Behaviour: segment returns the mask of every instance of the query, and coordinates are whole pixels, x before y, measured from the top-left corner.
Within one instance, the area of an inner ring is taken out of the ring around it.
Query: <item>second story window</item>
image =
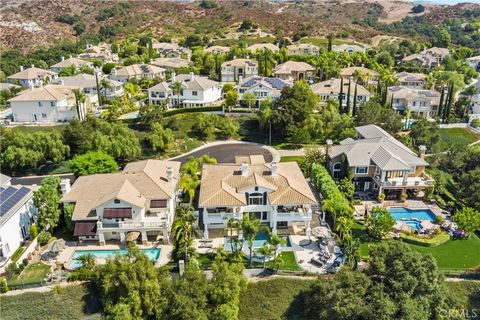
[[[356,167],[356,169],[355,173],[358,174],[367,174],[368,172],[368,167],[366,166],[364,167]]]
[[[38,104],[39,107],[43,107],[43,105],[41,101],[39,101]]]
[[[195,96],[199,95],[198,94],[197,91],[192,91],[192,95]]]
[[[167,200],[165,199],[158,199],[154,200],[151,200],[150,203],[150,208],[166,208],[167,206]]]
[[[249,205],[264,205],[263,197],[264,198],[262,193],[251,193],[249,196]]]
[[[51,101],[50,104],[51,107],[55,107],[55,102]]]
[[[120,200],[116,199],[114,199],[114,203],[116,204],[119,204],[120,202]]]

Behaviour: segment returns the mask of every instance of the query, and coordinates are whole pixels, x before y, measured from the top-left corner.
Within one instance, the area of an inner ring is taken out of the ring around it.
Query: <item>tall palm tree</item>
[[[282,237],[281,237],[276,233],[269,232],[269,240],[266,241],[273,246],[274,250],[274,257],[277,257],[277,252],[278,250],[281,246],[286,244],[287,242],[286,238]]]
[[[108,79],[102,79],[100,82],[100,86],[103,91],[104,95],[105,102],[107,99],[107,90],[111,90],[113,87]]]
[[[265,270],[266,266],[266,262],[267,258],[271,257],[274,252],[274,248],[270,243],[266,242],[261,248],[257,249],[257,252],[263,256],[263,267]]]
[[[342,216],[338,218],[337,223],[336,229],[340,234],[342,240],[346,238],[344,237],[350,235],[351,229],[353,225],[353,220],[350,218],[346,216]]]
[[[231,248],[231,252],[235,254],[241,252],[241,251],[243,247],[243,236],[240,236],[241,223],[239,219],[230,218],[227,222],[227,228],[229,232],[228,237],[229,237],[229,241]]]
[[[189,202],[191,205],[195,196],[196,190],[200,184],[200,181],[196,177],[189,175],[185,174],[181,176],[179,183],[179,185],[188,196]]]
[[[177,216],[173,224],[172,229],[174,234],[175,246],[179,249],[184,249],[184,255],[185,263],[189,262],[188,261],[189,251],[192,247],[193,240],[193,236],[195,231],[194,223],[196,222],[196,218],[191,212],[193,208],[189,206],[187,207],[177,207]]]
[[[254,219],[250,220],[248,214],[244,214],[242,222],[242,231],[243,235],[246,239],[249,250],[249,260],[250,264],[252,263],[253,249],[253,245],[255,238],[260,231],[262,226],[260,220],[256,219]]]
[[[177,107],[181,106],[180,105],[180,94],[181,94],[183,90],[183,87],[181,83],[182,82],[176,81],[171,84],[171,88],[174,95],[177,95]]]
[[[80,121],[85,120],[82,118],[84,118],[82,113],[81,110],[83,107],[84,102],[85,104],[86,97],[85,93],[82,90],[78,89],[73,89],[74,94],[75,98],[75,104],[77,116]]]
[[[274,56],[272,51],[266,48],[262,50],[257,51],[257,58],[262,71],[262,73],[264,77],[268,77],[270,74],[271,68],[272,66],[275,62]]]

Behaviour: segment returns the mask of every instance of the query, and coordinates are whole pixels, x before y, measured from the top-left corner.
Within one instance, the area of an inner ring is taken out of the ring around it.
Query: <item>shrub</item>
[[[441,225],[445,222],[444,218],[441,216],[437,215],[435,218],[435,223]]]
[[[39,245],[43,246],[43,245],[47,244],[50,239],[53,236],[47,231],[43,231],[45,232],[41,232],[38,236],[38,241]]]
[[[480,119],[475,119],[471,121],[470,126],[477,129],[480,129]]]
[[[30,225],[29,230],[30,237],[33,239],[37,237],[38,233],[38,229],[36,225],[35,224],[31,224],[33,225]]]
[[[22,264],[26,267],[28,264],[29,263],[28,258],[24,258],[22,261]]]
[[[8,290],[7,282],[5,278],[0,278],[0,293],[6,293]]]
[[[12,262],[16,262],[20,257],[24,251],[25,251],[26,247],[22,247],[24,246],[20,247],[12,254],[11,259]]]

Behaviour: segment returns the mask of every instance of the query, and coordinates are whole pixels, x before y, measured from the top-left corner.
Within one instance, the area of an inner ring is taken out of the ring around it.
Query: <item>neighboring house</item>
[[[279,98],[281,94],[281,90],[286,86],[291,86],[293,82],[289,82],[278,78],[270,78],[258,76],[252,76],[241,80],[236,86],[236,88],[239,94],[239,100],[243,100],[243,95],[246,93],[251,93],[255,95],[256,99],[256,106],[258,107],[261,101],[266,100],[264,99],[269,98],[273,100]]]
[[[8,100],[11,106],[14,122],[48,123],[65,122],[78,117],[77,113],[75,96],[73,91],[76,87],[53,85],[47,85],[36,88],[31,88],[23,91],[15,97]],[[82,119],[86,116],[87,102],[80,104],[80,115]]]
[[[466,59],[467,62],[469,66],[473,68],[477,71],[480,71],[480,55],[472,57]]]
[[[99,60],[103,63],[112,62],[118,62],[119,58],[117,54],[113,53],[111,49],[111,44],[106,43],[102,43],[94,46],[90,45],[87,45],[85,52],[78,55],[78,58],[82,59],[93,60]]]
[[[309,64],[304,62],[288,61],[287,62],[280,64],[275,67],[275,71],[273,73],[274,76],[283,80],[292,81],[304,80],[309,81],[313,81],[315,73],[315,68]]]
[[[423,51],[417,54],[414,54],[404,57],[401,62],[413,62],[420,66],[424,68],[431,69],[436,67],[440,65],[442,61],[445,57],[450,55],[449,50],[445,48],[440,48],[434,47],[432,48],[423,50]]]
[[[400,198],[401,193],[406,193],[412,198],[423,196],[420,191],[434,184],[434,180],[425,173],[425,167],[429,165],[424,159],[426,150],[425,146],[419,146],[420,157],[377,125],[365,125],[367,126],[356,127],[357,135],[356,139],[347,138],[338,145],[332,147],[332,141],[328,139],[326,151],[328,168],[333,178],[337,180],[343,178],[347,174],[346,170],[350,170],[356,192],[371,192],[378,196],[384,192],[387,199]]]
[[[339,96],[341,91],[343,92],[342,105],[342,107],[347,107],[347,102],[348,88],[349,80],[343,80],[343,91],[341,89],[341,79],[333,79],[314,84],[310,86],[313,92],[314,93],[321,98],[321,105],[325,104],[326,101],[330,99],[339,101]],[[358,84],[357,89],[357,107],[361,107],[361,105],[369,100],[371,95],[369,91],[363,86]],[[353,104],[355,91],[355,81],[351,80],[350,95],[350,108],[353,108]]]
[[[356,45],[342,44],[340,45],[332,45],[332,51],[339,53],[341,52],[345,52],[349,54],[353,54],[355,52],[362,52],[360,53],[366,52],[366,49],[363,47]]]
[[[175,70],[181,68],[188,68],[191,64],[189,60],[187,60],[180,58],[157,58],[151,62],[151,64],[165,69],[168,70]]]
[[[348,79],[352,78],[350,77],[355,78],[356,75],[360,76],[360,78],[364,77],[367,78],[367,83],[370,84],[377,84],[377,82],[380,76],[379,72],[376,71],[362,66],[360,67],[350,67],[344,68],[340,70],[340,75],[343,79],[348,81]]]
[[[258,50],[268,49],[269,50],[273,52],[277,52],[280,50],[278,46],[274,44],[270,43],[257,43],[259,44],[254,44],[246,48],[248,50],[254,53]]]
[[[318,55],[320,52],[320,48],[317,46],[312,44],[306,43],[302,43],[298,44],[295,44],[287,46],[288,55]]]
[[[216,55],[219,54],[225,54],[231,51],[230,47],[222,46],[212,46],[204,49],[205,52]]]
[[[257,61],[252,60],[248,59],[237,59],[225,62],[221,65],[221,78],[222,82],[237,82],[241,78],[245,78],[251,76],[258,75],[258,65]]]
[[[97,80],[94,75],[86,74],[78,74],[78,75],[67,77],[59,77],[51,83],[61,85],[81,88],[85,94],[89,97],[91,103],[93,104],[98,103],[97,86]],[[124,93],[123,85],[121,82],[112,80],[104,76],[98,75],[98,85],[100,93],[102,97],[109,101],[116,97],[121,97]],[[104,89],[101,84],[104,79],[109,83],[110,88]]]
[[[388,93],[390,104],[396,111],[403,112],[408,109],[411,113],[411,115],[418,116],[422,116],[428,118],[432,118],[437,114],[440,101],[440,93],[436,91],[432,90],[417,89],[399,86],[388,87]]]
[[[10,83],[0,83],[0,91],[7,90],[11,90],[23,88],[21,86]]]
[[[165,79],[166,76],[165,69],[151,64],[135,64],[127,66],[121,67],[116,67],[112,69],[109,77],[113,80],[125,83],[132,79],[143,79],[141,78],[153,79],[158,78]]]
[[[204,77],[197,76],[192,73],[188,75],[175,75],[173,72],[171,80],[162,82],[148,89],[149,101],[150,104],[159,104],[166,100],[169,107],[198,107],[207,106],[215,104],[222,99],[222,89],[221,84],[217,82]],[[172,84],[177,81],[181,83],[183,89],[180,94],[173,93]]]
[[[81,69],[84,65],[90,68],[93,68],[94,66],[92,62],[77,58],[73,57],[66,59],[62,56],[60,62],[51,66],[50,70],[54,72],[59,73],[65,69],[73,65],[77,71]]]
[[[416,73],[403,72],[396,74],[397,79],[400,86],[417,89],[423,89],[425,85],[425,81],[427,77],[426,75],[421,73]]]
[[[7,82],[13,84],[19,84],[25,89],[33,87],[37,87],[49,82],[50,80],[54,79],[58,76],[57,73],[48,70],[37,68],[32,64],[30,68],[24,69],[24,67],[20,65],[20,72],[14,74],[7,77]]]
[[[37,216],[37,210],[33,203],[33,192],[37,187],[18,186],[20,185],[11,186],[10,181],[10,177],[1,174],[0,189],[0,269],[3,269],[7,264],[12,254],[30,237],[29,232],[30,225],[36,222]]]
[[[63,196],[61,202],[75,204],[72,219],[74,223],[74,236],[82,240],[96,240],[101,245],[105,245],[106,241],[117,240],[124,242],[127,235],[132,232],[136,236],[141,238],[143,244],[147,244],[148,238],[155,242],[159,238],[168,243],[175,211],[177,186],[179,177],[180,162],[163,160],[146,160],[127,164],[122,172],[105,174],[99,174],[79,177],[70,189],[69,179],[62,180],[61,184]]]
[[[244,214],[248,214],[251,219],[257,219],[271,228],[274,233],[279,229],[285,229],[296,226],[304,228],[308,234],[312,217],[312,210],[311,206],[316,204],[316,199],[296,162],[266,163],[262,155],[243,156],[236,157],[236,163],[228,164],[203,164],[202,175],[198,204],[204,227],[204,236],[208,239],[209,229],[223,229],[227,227],[227,223],[230,218],[242,220]]]
[[[178,44],[170,43],[153,43],[152,47],[161,57],[166,58],[181,58],[186,57],[188,60],[191,54],[191,50],[187,48],[179,46]]]

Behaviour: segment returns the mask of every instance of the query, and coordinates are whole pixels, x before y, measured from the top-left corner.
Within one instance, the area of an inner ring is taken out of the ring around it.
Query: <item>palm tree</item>
[[[344,240],[346,235],[347,237],[349,236],[351,231],[351,227],[353,226],[353,220],[350,218],[346,216],[340,216],[337,221],[338,223],[336,227],[336,230],[340,233],[342,241],[343,240]]]
[[[264,77],[268,77],[270,75],[270,71],[272,66],[275,62],[275,60],[272,51],[268,49],[264,48],[263,50],[257,52],[258,61],[262,71],[264,71],[262,73]]]
[[[177,95],[177,107],[181,106],[180,105],[180,94],[181,94],[183,90],[183,87],[181,83],[182,82],[176,81],[171,84],[172,93]]]
[[[196,222],[196,217],[191,213],[192,207],[188,206],[189,207],[177,207],[177,216],[173,224],[172,229],[174,235],[175,245],[177,249],[184,249],[184,255],[185,263],[187,263],[189,252],[192,248],[193,239],[193,235],[195,231],[194,223]]]
[[[84,102],[85,104],[86,97],[85,93],[82,90],[78,89],[73,89],[74,94],[75,98],[75,104],[77,116],[80,121],[84,120],[83,119],[83,116],[81,110],[83,107]]]
[[[111,90],[113,88],[109,80],[107,79],[102,79],[100,82],[100,86],[102,89],[104,93],[104,98],[106,102],[107,99],[107,90]]]
[[[273,246],[274,250],[274,257],[277,257],[277,252],[280,246],[285,245],[287,242],[286,238],[280,237],[278,234],[274,233],[270,232],[272,233],[269,233],[269,240],[266,241]]]
[[[266,260],[269,256],[270,258],[274,252],[274,248],[270,243],[266,242],[261,248],[257,249],[257,252],[263,256],[263,267],[265,270],[266,266]]]
[[[231,248],[232,253],[235,254],[241,252],[241,251],[243,247],[243,237],[240,236],[241,223],[239,219],[230,218],[227,222],[227,228],[229,232],[228,236]]]
[[[194,176],[193,176],[185,174],[181,176],[179,183],[180,188],[182,188],[184,192],[186,192],[188,196],[189,202],[189,204],[192,204],[193,198],[194,200],[196,190],[200,184],[200,181]]]
[[[249,250],[249,261],[251,265],[252,263],[253,247],[253,243],[255,239],[255,238],[262,228],[261,221],[257,219],[250,220],[248,215],[247,213],[243,215],[242,226],[242,232],[244,237],[246,238]]]

